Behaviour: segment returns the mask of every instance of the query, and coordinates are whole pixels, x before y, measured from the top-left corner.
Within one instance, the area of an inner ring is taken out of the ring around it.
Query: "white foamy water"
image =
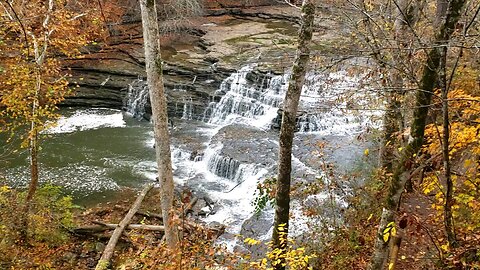
[[[47,129],[43,132],[47,134],[52,134],[71,133],[81,131],[103,128],[125,127],[126,124],[123,118],[123,114],[121,110],[103,109],[90,109],[86,110],[77,110],[73,115],[64,117],[64,116],[57,120],[53,127]]]
[[[269,74],[265,74],[260,82],[260,86],[248,80],[247,76],[252,72],[256,65],[249,65],[242,68],[223,81],[217,93],[224,93],[224,95],[218,103],[210,103],[209,107],[206,111],[210,114],[208,122],[210,123],[223,126],[234,123],[242,123],[267,130],[277,114],[278,107],[283,98],[283,93],[280,88],[282,87],[282,82],[279,77],[273,77]]]
[[[227,225],[227,233],[240,234],[243,222],[251,217],[255,207],[252,203],[258,183],[275,173],[275,161],[257,162],[262,159],[273,160],[263,149],[257,149],[252,146],[272,144],[247,144],[252,141],[271,140],[255,133],[255,137],[248,138],[250,128],[238,128],[239,132],[246,132],[237,134],[237,129],[230,130],[237,141],[244,141],[245,152],[258,152],[257,161],[235,160],[228,145],[223,148],[224,136],[232,136],[227,132],[216,136],[222,128],[232,124],[242,124],[264,130],[265,136],[272,133],[267,132],[277,115],[287,89],[289,74],[279,75],[256,73],[254,80],[248,76],[254,69],[255,65],[249,65],[234,73],[222,83],[216,94],[223,95],[219,102],[211,102],[206,110],[203,118],[208,124],[198,125],[190,125],[192,119],[196,119],[191,98],[184,98],[183,106],[182,122],[187,123],[183,135],[183,140],[177,138],[171,148],[175,184],[188,186],[195,192],[206,194],[215,202],[216,213],[208,216],[204,220],[208,222],[216,221]],[[95,140],[80,135],[75,138],[79,141],[91,140],[92,146],[87,149],[81,149],[80,143],[69,148],[72,153],[85,153],[63,168],[55,162],[50,165],[53,169],[44,178],[58,182],[72,190],[89,192],[103,190],[114,190],[129,183],[155,180],[157,173],[156,163],[154,159],[153,136],[150,126],[146,128],[133,122],[137,121],[127,120],[128,127],[121,111],[102,109],[75,110],[75,112],[58,120],[56,126],[44,131],[49,134],[73,133],[86,130],[103,129],[109,131],[102,140],[102,132],[94,132]],[[299,118],[298,128],[299,132],[308,132],[319,136],[326,135],[349,136],[354,135],[378,124],[373,118],[378,115],[376,111],[364,111],[351,110],[356,106],[367,105],[366,97],[370,94],[357,90],[361,78],[348,76],[344,71],[328,74],[308,74],[301,98],[300,109],[303,113]],[[129,86],[126,107],[132,116],[143,115],[147,92],[143,81],[137,81]],[[292,235],[298,234],[308,229],[304,226],[310,220],[304,217],[299,205],[293,203],[294,207],[291,229]],[[311,167],[300,157],[293,157],[293,164],[296,172],[309,177],[319,177],[318,168]],[[202,145],[194,144],[190,145],[187,141],[195,141],[194,135],[202,135]],[[90,153],[93,151],[103,157],[98,164]],[[273,219],[273,209],[266,209],[265,214]],[[71,154],[59,154],[59,159],[68,159]],[[271,231],[266,234],[260,235],[260,239],[269,239]],[[341,96],[348,96],[349,100],[340,100]],[[12,171],[12,175],[24,173],[20,171]],[[117,136],[116,145],[111,136]],[[68,146],[71,142],[67,140],[64,144]],[[134,158],[129,154],[136,151]],[[320,194],[318,200],[325,200]],[[233,248],[234,241],[228,244]],[[128,129],[131,135],[124,131]],[[171,129],[172,134],[178,134]],[[273,144],[279,144],[272,139]],[[64,177],[68,180],[62,183]],[[191,138],[184,139],[191,134]],[[127,149],[127,145],[134,146]],[[59,149],[64,151],[66,147]]]
[[[341,136],[357,134],[369,128],[379,128],[381,124],[380,118],[382,114],[381,110],[372,110],[364,108],[377,98],[367,91],[358,89],[365,75],[349,76],[345,70],[327,74],[311,72],[307,73],[300,100],[298,126],[299,132],[312,132],[321,135],[336,135]],[[210,123],[222,126],[234,123],[241,123],[263,129],[269,129],[279,110],[282,106],[283,99],[288,88],[290,73],[280,75],[264,74],[260,81],[252,82],[247,76],[255,69],[256,65],[247,65],[223,81],[217,93],[224,94],[218,103],[211,102],[206,110],[204,119]]]
[[[233,234],[238,234],[241,229],[243,221],[251,217],[254,213],[255,207],[252,203],[254,193],[257,187],[258,183],[262,181],[265,176],[269,171],[265,168],[256,168],[252,165],[246,165],[244,169],[242,182],[238,185],[235,183],[229,183],[230,187],[224,192],[216,191],[212,192],[208,194],[218,203],[221,203],[222,207],[213,215],[208,216],[204,221],[209,222],[215,221],[227,226],[226,231]]]
[[[63,187],[70,192],[79,192],[85,194],[96,192],[116,190],[119,189],[119,185],[107,175],[108,171],[106,168],[95,166],[90,166],[79,164],[70,164],[72,165],[61,167],[51,168],[48,170],[41,169],[39,175],[41,184],[50,183]],[[16,186],[26,186],[30,181],[29,175],[24,172],[30,171],[28,167],[18,167],[7,172],[8,180]],[[65,179],[69,179],[66,182]]]

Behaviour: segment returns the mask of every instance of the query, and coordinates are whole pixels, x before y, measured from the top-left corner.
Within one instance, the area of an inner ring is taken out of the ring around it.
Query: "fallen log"
[[[94,226],[90,226],[80,227],[73,230],[88,233],[94,233],[101,232],[118,228],[119,224],[111,223],[106,223],[98,221],[92,221],[92,223],[98,224]],[[185,230],[189,231],[196,230],[203,230],[220,233],[224,231],[224,227],[217,228],[205,227],[199,224],[197,224],[191,221],[184,220],[183,225],[183,229],[182,226],[178,226],[178,230]],[[133,224],[130,224],[125,227],[125,229],[132,229],[152,231],[164,231],[164,226],[162,225]]]
[[[162,221],[163,221],[163,218],[161,214],[155,213],[149,211],[145,212],[139,211],[135,214],[140,215],[146,217],[151,217],[156,218]]]
[[[153,183],[150,183],[145,186],[128,212],[121,222],[116,226],[114,231],[101,257],[96,266],[95,270],[106,270],[110,263],[111,258],[112,258],[115,247],[120,237],[132,218],[138,210],[142,202],[146,195],[153,187]]]
[[[111,229],[110,228],[103,226],[98,225],[95,225],[91,226],[86,226],[74,228],[72,231],[75,234],[85,235],[92,234],[101,233]]]
[[[164,231],[165,227],[162,225],[157,225],[137,224],[130,224],[124,229],[136,229],[140,230],[157,231]],[[100,221],[95,221],[92,223],[98,224],[98,227],[102,227],[106,229],[106,230],[110,229],[114,229],[118,228],[119,224],[108,223],[98,222]]]
[[[186,216],[191,210],[192,212],[192,209],[195,205],[197,203],[198,199],[197,197],[194,197],[190,202],[184,209],[183,214],[183,216]]]

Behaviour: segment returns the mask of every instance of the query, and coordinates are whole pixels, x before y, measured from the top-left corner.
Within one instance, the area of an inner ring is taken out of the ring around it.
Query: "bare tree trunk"
[[[398,164],[395,168],[384,209],[381,219],[375,244],[375,247],[369,267],[372,270],[383,270],[388,253],[388,243],[384,242],[382,233],[388,223],[395,221],[395,215],[400,201],[401,193],[403,192],[413,161],[414,157],[422,147],[426,121],[434,89],[438,78],[437,73],[440,66],[441,56],[441,47],[446,45],[451,36],[460,17],[460,13],[465,3],[465,0],[451,0],[449,4],[445,22],[441,27],[437,35],[434,48],[429,52],[426,64],[425,64],[419,90],[416,95],[416,105],[414,113],[414,118],[411,130],[411,137],[414,139],[405,148]]]
[[[397,134],[404,128],[403,121],[403,116],[401,111],[401,107],[404,94],[404,81],[399,70],[392,69],[389,75],[390,79],[388,85],[391,89],[387,90],[387,100],[388,104],[384,118],[384,143],[382,151],[381,162],[382,166],[386,171],[386,173],[391,173],[393,169],[395,157],[395,150],[398,146]],[[400,0],[398,3],[396,18],[394,24],[394,29],[395,39],[398,45],[398,52],[394,53],[393,58],[394,66],[401,66],[397,63],[401,61],[401,50],[405,47],[406,39],[405,31],[409,18],[407,18],[407,8],[410,4],[405,0]]]
[[[384,145],[382,155],[382,166],[386,171],[386,173],[391,174],[395,165],[396,154],[396,150],[402,142],[397,139],[400,132],[405,128],[404,117],[402,110],[403,101],[405,97],[405,83],[400,69],[404,56],[405,50],[410,42],[408,35],[408,27],[413,27],[416,23],[418,19],[417,13],[422,8],[418,2],[403,0],[399,0],[394,3],[396,3],[396,17],[394,23],[394,38],[398,47],[397,51],[393,53],[393,64],[394,68],[389,72],[389,85],[391,89],[387,92],[387,101],[388,103],[384,119]],[[411,183],[406,185],[413,189]]]
[[[405,230],[407,226],[407,220],[405,216],[400,222],[396,235],[392,237],[392,247],[389,258],[389,262],[388,269],[390,270],[394,270],[396,266],[397,261],[403,237],[405,234]]]
[[[38,134],[36,122],[32,120],[30,128],[30,139],[29,137],[30,145],[29,144],[30,152],[30,159],[31,179],[26,199],[27,205],[32,200],[36,190],[38,183],[39,176],[38,175]],[[36,79],[35,94],[33,103],[32,108],[32,117],[36,119],[37,110],[39,95],[41,88],[41,82],[42,84],[40,67],[36,67]]]
[[[38,184],[39,179],[38,166],[38,134],[37,125],[34,119],[30,124],[29,138],[30,162],[30,181],[29,186],[22,213],[21,222],[22,224],[20,232],[21,238],[24,243],[27,239],[28,233],[28,219],[31,206],[31,202],[35,194]],[[36,79],[35,90],[34,98],[32,106],[32,118],[36,119],[37,110],[39,95],[41,88],[41,74],[40,67],[36,67],[35,71],[36,75]]]
[[[168,127],[167,107],[162,74],[162,64],[160,46],[160,41],[155,0],[140,0],[144,41],[147,78],[150,96],[150,100],[152,109],[152,116],[154,128],[156,151],[156,157],[158,168],[159,179],[161,187],[161,204],[166,240],[169,248],[175,248],[178,241],[178,236],[176,227],[173,223],[173,202],[174,188],[170,147],[170,141]]]
[[[448,0],[436,0],[436,9],[435,24],[436,26],[440,26],[445,18],[448,6]]]
[[[446,185],[444,211],[444,224],[448,242],[450,246],[456,247],[457,243],[455,234],[452,210],[453,203],[453,183],[451,175],[451,166],[449,152],[449,131],[450,133],[449,118],[448,93],[449,91],[447,83],[447,72],[446,68],[447,64],[448,47],[442,48],[438,84],[442,94],[442,119],[443,125],[442,144],[441,142],[444,170],[444,174]],[[446,0],[437,0],[436,13],[436,26],[440,25],[445,19],[448,1]]]
[[[273,247],[282,250],[282,254],[286,251],[287,241],[282,241],[288,234],[290,191],[292,151],[292,147],[295,127],[296,123],[296,116],[302,89],[310,56],[310,51],[309,44],[312,38],[313,26],[315,11],[314,0],[304,0],[302,7],[302,24],[299,32],[298,47],[287,92],[284,100],[282,120],[279,143],[278,177],[276,187],[276,202],[274,226],[272,235]],[[284,261],[271,265],[277,270],[286,268],[282,265]]]
[[[451,166],[449,154],[449,135],[450,129],[449,122],[448,87],[446,77],[446,65],[448,49],[445,46],[442,51],[442,54],[440,66],[441,66],[439,74],[440,78],[439,80],[442,93],[442,105],[443,127],[442,151],[444,167],[444,175],[446,183],[445,201],[444,210],[444,218],[445,230],[447,235],[447,239],[450,246],[455,247],[457,246],[456,235],[455,237],[452,209],[454,203],[453,198],[453,183],[451,175]]]

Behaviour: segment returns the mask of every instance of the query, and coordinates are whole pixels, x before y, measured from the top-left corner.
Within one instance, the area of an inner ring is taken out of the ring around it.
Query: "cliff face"
[[[293,45],[296,28],[297,13],[289,7],[274,5],[275,1],[258,0],[260,1],[205,1],[205,8],[204,16],[193,18],[181,24],[178,32],[165,34],[161,41],[165,80],[170,116],[181,117],[185,103],[191,108],[195,119],[201,118],[205,109],[211,101],[217,99],[215,92],[224,78],[255,57],[258,62],[260,56],[278,56],[285,55],[283,48],[287,50]],[[130,83],[145,79],[141,22],[136,18],[135,11],[131,11],[120,24],[109,26],[110,35],[105,46],[91,46],[84,49],[85,55],[83,59],[70,61],[68,65],[74,74],[71,80],[72,86],[77,86],[76,94],[65,101],[63,105],[73,107],[98,107],[123,108]]]

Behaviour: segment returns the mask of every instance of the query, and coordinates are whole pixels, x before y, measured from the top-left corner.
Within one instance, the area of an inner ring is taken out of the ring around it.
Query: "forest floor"
[[[93,269],[99,259],[112,231],[100,232],[102,233],[71,234],[68,240],[59,245],[32,240],[28,245],[16,244],[12,247],[9,254],[10,262],[1,257],[0,264],[0,269]],[[443,236],[443,224],[436,218],[436,212],[432,210],[431,204],[426,196],[415,193],[404,194],[400,212],[408,217],[409,224],[405,231],[401,249],[398,255],[397,269],[404,270],[437,269],[443,269],[439,263],[439,258],[443,252],[438,244]],[[120,240],[117,246],[113,262],[115,266],[124,266],[118,269],[133,269],[139,265],[150,265],[151,269],[164,269],[155,267],[156,263],[153,258],[148,259],[146,255],[161,247],[163,232],[128,230]],[[74,218],[75,227],[87,227],[93,225],[95,221],[107,223],[118,223],[128,211],[136,196],[136,191],[126,188],[123,193],[123,199],[104,203],[82,210],[76,210]],[[147,196],[142,204],[140,215],[136,215],[130,223],[134,224],[161,225],[159,202],[160,198],[158,189],[154,189]],[[360,241],[361,250],[366,251],[355,254],[355,265],[347,266],[342,269],[364,269],[369,259],[370,252],[373,248],[371,241]],[[376,223],[373,219],[365,221],[357,220],[364,223],[362,238],[372,238],[367,234],[374,234],[376,230]],[[200,238],[206,240],[199,245],[206,249],[210,249],[217,234],[201,233]],[[319,259],[325,261],[321,252],[318,253]],[[185,241],[190,242],[189,237],[185,234]],[[321,266],[313,269],[328,269]],[[341,255],[345,250],[337,250]],[[337,245],[334,250],[343,245]],[[315,252],[310,245],[311,252]],[[195,222],[189,218],[189,222]],[[201,260],[197,257],[192,259]]]

